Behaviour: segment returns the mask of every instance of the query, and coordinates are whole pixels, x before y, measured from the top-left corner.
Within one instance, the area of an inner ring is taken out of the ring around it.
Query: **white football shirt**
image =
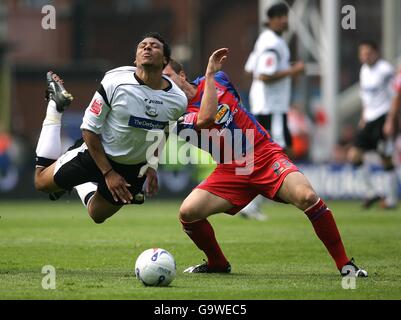
[[[360,71],[360,95],[362,100],[363,112],[363,119],[367,122],[373,121],[385,114],[389,112],[393,96],[391,85],[394,74],[394,69],[392,65],[385,60],[379,59],[374,65],[370,66],[367,64],[363,64]]]
[[[286,77],[268,84],[262,81],[257,79],[262,74],[270,76],[277,72],[290,69],[290,52],[287,44],[284,39],[271,30],[266,28],[259,36],[255,44],[254,49],[249,56],[245,66],[245,70],[253,74],[253,80],[250,91],[250,100],[251,112],[256,115],[264,115],[274,113],[287,113],[289,109],[291,90],[291,77]]]
[[[81,129],[86,129],[100,135],[105,152],[113,161],[123,164],[137,164],[146,161],[146,154],[149,147],[154,145],[155,135],[148,135],[149,131],[160,136],[171,121],[176,121],[185,112],[187,105],[187,99],[183,91],[168,77],[162,76],[171,84],[166,90],[154,90],[143,83],[135,74],[136,67],[121,67],[107,72],[101,82],[101,87],[95,94],[85,112]]]

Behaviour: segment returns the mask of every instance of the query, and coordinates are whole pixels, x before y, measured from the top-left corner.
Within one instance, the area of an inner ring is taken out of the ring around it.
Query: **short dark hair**
[[[372,40],[368,39],[366,39],[361,41],[360,40],[358,47],[359,47],[363,45],[368,46],[374,50],[378,52],[379,50],[379,48],[376,42]]]
[[[287,16],[289,11],[289,7],[284,3],[280,2],[271,6],[266,12],[267,17],[269,18],[278,17]]]
[[[182,71],[184,71],[185,73],[183,65],[175,60],[174,59],[170,59],[170,60],[169,64],[174,71],[178,74]]]
[[[163,45],[163,54],[167,61],[167,64],[163,65],[164,68],[170,61],[171,59],[171,49],[170,47],[164,38],[157,32],[149,32],[143,36],[139,42],[143,41],[146,38],[154,38],[161,42]]]

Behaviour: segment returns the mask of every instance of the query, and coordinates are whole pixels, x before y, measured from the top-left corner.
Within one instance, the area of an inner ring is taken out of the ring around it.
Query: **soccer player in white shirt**
[[[253,80],[249,94],[251,113],[255,115],[259,123],[269,131],[274,141],[286,150],[290,155],[292,142],[290,133],[287,122],[287,114],[289,110],[291,91],[291,77],[295,76],[304,72],[305,67],[303,62],[297,62],[291,66],[290,61],[290,51],[286,42],[282,35],[288,28],[288,6],[283,3],[277,3],[270,7],[266,13],[269,20],[267,24],[268,28],[260,34],[250,55],[245,66],[245,71],[253,74]],[[260,206],[263,198],[258,197],[240,212],[243,217],[255,218],[261,220],[266,219],[260,212]]]
[[[394,93],[392,89],[392,81],[394,77],[394,68],[390,63],[380,58],[377,45],[371,41],[362,41],[359,46],[359,58],[362,64],[360,75],[360,92],[363,108],[354,145],[349,151],[348,158],[354,165],[359,166],[363,165],[364,154],[369,151],[375,151],[380,155],[386,175],[385,189],[383,195],[379,195],[375,194],[373,185],[371,181],[369,172],[363,175],[366,186],[366,198],[363,203],[363,208],[369,208],[375,201],[382,200],[381,204],[383,208],[394,208],[397,203],[397,177],[392,159],[394,148],[393,137],[386,137],[385,132],[385,125],[391,106]]]
[[[125,204],[136,203],[141,204],[144,200],[142,190],[144,182],[147,178],[146,192],[150,195],[156,194],[158,188],[157,173],[157,155],[149,151],[150,147],[155,149],[154,143],[155,135],[163,135],[171,120],[175,122],[185,111],[188,102],[185,94],[167,77],[162,75],[162,71],[170,59],[170,47],[158,33],[150,33],[139,42],[136,52],[134,67],[121,67],[107,72],[86,111],[81,125],[83,141],[75,145],[67,152],[61,155],[60,129],[62,113],[72,100],[72,96],[66,92],[59,77],[48,72],[48,96],[49,104],[36,151],[37,155],[35,177],[35,188],[53,195],[67,190],[76,189],[90,216],[97,223],[101,223],[118,211]]]

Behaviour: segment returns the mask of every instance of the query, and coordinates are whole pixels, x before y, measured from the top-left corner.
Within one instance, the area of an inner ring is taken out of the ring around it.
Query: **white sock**
[[[62,113],[58,112],[56,103],[52,100],[51,99],[48,103],[45,120],[44,119],[43,126],[50,125],[61,125],[61,123]]]
[[[283,124],[283,116],[285,116],[281,113],[273,113],[272,115],[271,132],[273,140],[283,148],[287,147],[285,139]]]
[[[374,185],[372,183],[371,174],[372,176],[369,165],[364,163],[361,168],[362,175],[361,176],[363,182],[365,186],[365,193],[366,197],[364,198],[368,199],[372,198],[377,195]]]
[[[97,185],[95,183],[91,182],[87,182],[87,183],[82,184],[74,187],[78,194],[81,200],[85,207],[88,207],[88,205],[93,196],[97,189]]]
[[[260,213],[260,209],[263,201],[264,200],[263,196],[259,195],[253,199],[248,205],[241,210],[241,211],[245,213],[245,214]]]
[[[394,206],[397,204],[398,198],[398,180],[397,175],[395,170],[390,170],[392,171],[387,171],[385,172],[386,178],[385,177],[386,180],[385,201],[388,206]]]
[[[62,151],[61,144],[61,121],[62,113],[59,113],[56,109],[56,103],[51,99],[48,104],[47,109],[45,120],[43,122],[41,133],[38,142],[37,146],[36,151],[37,156],[43,158],[56,160],[60,156]]]

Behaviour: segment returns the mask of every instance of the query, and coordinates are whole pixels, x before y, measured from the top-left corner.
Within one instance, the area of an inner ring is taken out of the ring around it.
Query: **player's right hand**
[[[111,192],[113,198],[116,202],[120,199],[123,203],[127,203],[130,204],[133,198],[131,192],[126,188],[132,186],[119,174],[116,171],[112,170],[105,178],[106,183],[110,192]]]
[[[209,60],[206,71],[206,75],[214,75],[214,74],[222,69],[224,63],[228,56],[229,50],[228,48],[222,48],[213,52],[211,56],[210,55]]]
[[[293,75],[297,75],[303,73],[305,70],[305,66],[304,62],[300,61],[296,62],[292,67],[292,71]]]

